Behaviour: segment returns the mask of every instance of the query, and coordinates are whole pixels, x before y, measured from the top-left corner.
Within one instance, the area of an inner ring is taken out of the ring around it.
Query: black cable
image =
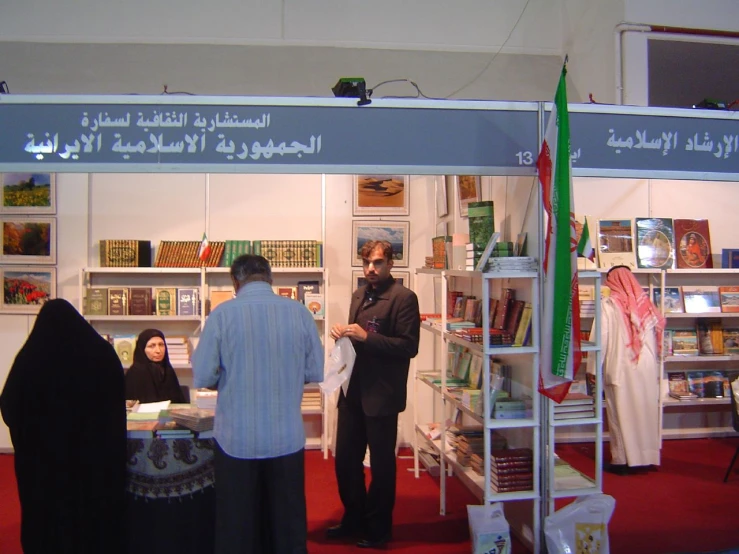
[[[395,79],[383,81],[379,83],[373,87],[367,90],[368,97],[371,97],[375,90],[376,89],[385,84],[397,82],[408,82],[416,89],[417,93],[415,96],[408,95],[406,96],[387,96],[382,98],[417,98],[422,97],[427,99],[436,100],[444,100],[444,98],[438,98],[430,97],[424,94],[416,83],[409,79],[403,78],[401,79]]]

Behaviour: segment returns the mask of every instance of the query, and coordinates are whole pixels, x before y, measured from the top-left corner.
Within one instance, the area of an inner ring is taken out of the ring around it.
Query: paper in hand
[[[356,357],[356,353],[350,340],[346,337],[342,337],[336,342],[329,355],[326,362],[325,375],[323,382],[319,385],[324,393],[331,394],[340,387],[346,396],[353,367]]]

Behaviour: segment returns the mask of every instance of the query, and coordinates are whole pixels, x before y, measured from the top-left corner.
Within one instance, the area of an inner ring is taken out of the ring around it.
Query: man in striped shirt
[[[234,298],[216,307],[208,318],[192,360],[195,387],[215,387],[219,391],[213,432],[216,442],[215,465],[216,493],[216,553],[306,553],[307,532],[304,464],[305,435],[300,407],[304,384],[323,381],[324,353],[313,316],[304,305],[273,293],[271,267],[262,256],[244,255],[238,257],[231,266],[231,277],[236,294]]]

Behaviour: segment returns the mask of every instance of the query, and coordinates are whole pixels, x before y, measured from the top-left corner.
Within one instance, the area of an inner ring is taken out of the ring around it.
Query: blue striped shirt
[[[304,305],[293,300],[276,295],[267,282],[252,282],[242,286],[235,298],[216,307],[207,320],[192,360],[195,387],[217,387],[218,395],[214,428],[214,437],[229,456],[245,459],[259,459],[277,457],[296,452],[305,446],[305,434],[300,406],[305,383],[323,381],[324,353],[313,316]]]

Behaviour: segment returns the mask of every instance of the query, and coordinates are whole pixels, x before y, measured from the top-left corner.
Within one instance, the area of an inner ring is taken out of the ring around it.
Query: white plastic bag
[[[609,544],[607,527],[615,506],[615,499],[609,495],[601,494],[579,497],[575,501],[546,518],[544,527],[547,550],[550,554],[568,554],[584,552],[591,554],[609,554]]]
[[[319,385],[325,394],[331,394],[341,386],[344,393],[346,395],[353,367],[356,357],[356,353],[348,337],[342,337],[336,342],[329,355],[326,361],[324,381]]]
[[[467,510],[473,554],[511,554],[511,545],[509,525],[505,518],[503,506],[501,502],[485,505],[468,505]]]

